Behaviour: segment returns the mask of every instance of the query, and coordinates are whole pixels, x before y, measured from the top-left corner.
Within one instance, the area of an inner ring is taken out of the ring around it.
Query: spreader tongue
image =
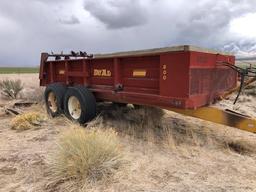
[[[244,115],[228,109],[224,110],[213,107],[202,107],[194,110],[192,109],[184,109],[170,108],[169,110],[188,116],[189,116],[212,122],[229,126],[251,132],[256,133],[256,119],[252,117]]]

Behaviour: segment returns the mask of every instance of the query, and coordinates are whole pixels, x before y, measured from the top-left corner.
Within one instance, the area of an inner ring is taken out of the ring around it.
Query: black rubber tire
[[[55,83],[48,85],[45,90],[44,94],[44,98],[46,106],[47,112],[51,117],[56,117],[62,114],[63,112],[64,107],[63,106],[63,100],[66,90],[66,86],[62,84],[58,83]],[[51,110],[48,101],[48,97],[50,92],[53,92],[56,97],[57,103],[57,111],[55,112]]]
[[[91,92],[90,90],[83,86],[77,86],[73,87],[70,87],[68,88],[64,98],[64,110],[65,114],[68,118],[81,124],[83,124],[95,118],[96,114],[96,101],[94,96]],[[81,114],[79,118],[78,119],[74,119],[71,115],[68,108],[68,101],[71,96],[75,96],[79,101],[81,109]]]

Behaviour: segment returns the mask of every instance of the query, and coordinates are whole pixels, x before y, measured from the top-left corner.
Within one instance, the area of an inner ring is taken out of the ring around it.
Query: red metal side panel
[[[218,62],[226,62],[234,64],[235,62],[235,58],[234,56],[230,56],[217,54],[208,53],[198,52],[191,51],[190,54],[190,68],[195,68],[193,67],[200,68],[214,68],[216,67]]]
[[[189,91],[189,61],[190,57],[189,52],[170,52],[172,53],[161,54],[160,59],[161,66],[160,67],[160,95],[163,96],[167,96],[175,98],[183,98],[188,97]]]
[[[84,79],[86,75],[86,74],[83,73],[83,60],[79,59],[80,60],[67,60],[67,63],[63,65],[64,69],[68,71],[65,71],[65,79],[68,83],[69,84],[73,85],[82,84],[84,83]],[[65,66],[66,65],[68,66]]]
[[[224,91],[232,88],[236,85],[235,81],[236,77],[236,72],[233,70],[229,68],[225,67],[220,67],[216,68],[192,68],[190,71],[191,78],[190,79],[190,95],[200,94],[204,94],[206,93],[211,94],[215,94],[219,92],[223,92]]]
[[[65,82],[65,73],[64,75],[62,71],[66,70],[65,69],[65,65],[63,60],[62,62],[54,63],[54,67],[53,68],[55,73],[54,77],[54,81],[57,82]]]
[[[44,70],[42,75],[44,76],[44,81],[46,81],[46,84],[54,83],[59,82],[69,85],[73,85],[78,84],[87,85],[89,84],[88,80],[89,74],[89,60],[79,59],[75,59],[77,60],[66,60],[48,61],[44,63]]]
[[[110,58],[111,59],[97,59],[91,60],[91,67],[90,65],[91,70],[90,77],[91,87],[106,86],[114,87],[114,59]]]
[[[143,57],[135,57],[121,58],[120,60],[120,64],[121,68],[120,70],[123,88],[124,91],[142,92],[147,93],[152,93],[156,94],[159,93],[159,64],[160,66],[159,56],[145,56]]]
[[[65,81],[65,77],[64,76],[60,74],[60,71],[64,70],[64,66],[63,63],[64,63],[63,61],[59,62],[53,61],[49,61],[45,63],[44,72],[44,78],[47,84],[53,83],[56,82],[60,82]]]
[[[190,98],[189,98],[187,106],[189,108],[193,108],[202,106],[207,105],[213,103],[218,96],[220,94],[227,90],[228,90],[236,86],[237,76],[236,72],[229,68],[222,65],[221,62],[228,62],[234,64],[234,56],[226,56],[217,54],[213,54],[196,52],[190,52],[190,76],[189,83],[190,81],[189,94]]]

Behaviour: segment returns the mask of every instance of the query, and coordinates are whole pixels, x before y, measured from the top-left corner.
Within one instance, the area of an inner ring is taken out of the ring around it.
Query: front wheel
[[[50,116],[55,117],[61,115],[63,111],[63,99],[66,89],[67,88],[63,85],[59,83],[53,83],[55,84],[50,84],[45,90],[44,97],[47,111]]]
[[[96,101],[94,95],[85,87],[81,86],[77,86],[75,87],[69,87],[67,91],[64,98],[64,110],[65,114],[68,118],[81,124],[83,124],[93,119],[96,115]]]

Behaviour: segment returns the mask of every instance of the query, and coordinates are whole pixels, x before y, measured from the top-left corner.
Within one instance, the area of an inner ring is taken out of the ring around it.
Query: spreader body
[[[235,63],[235,58],[234,56],[205,49],[184,45],[186,46],[180,46],[138,51],[123,52],[108,54],[98,54],[91,58],[77,58],[57,60],[48,60],[47,54],[42,53],[40,72],[40,83],[43,87],[56,82],[62,83],[68,86],[81,85],[88,87],[93,93],[97,100],[102,101],[110,101],[143,105],[157,106],[165,108],[172,107],[193,109],[213,103],[220,94],[235,87],[237,83],[237,75],[235,71],[225,66],[221,65],[221,62]]]

